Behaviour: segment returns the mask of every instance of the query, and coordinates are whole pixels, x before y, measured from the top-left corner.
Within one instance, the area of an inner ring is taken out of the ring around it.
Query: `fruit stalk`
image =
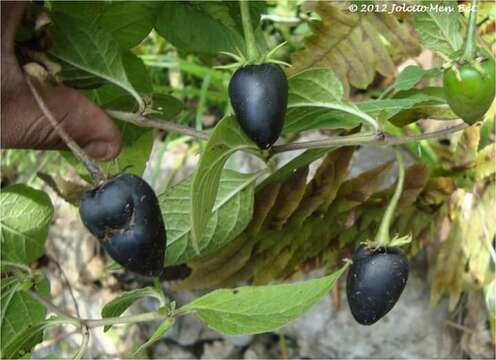
[[[468,62],[474,59],[476,45],[475,42],[476,18],[477,18],[477,0],[472,0],[470,9],[469,20],[465,41],[465,46],[464,50],[463,59]]]
[[[251,22],[250,14],[249,9],[249,1],[245,0],[239,0],[241,15],[245,41],[248,60],[250,62],[254,61],[258,56],[258,51],[256,45],[254,34]]]
[[[39,107],[43,113],[55,130],[56,132],[62,139],[67,146],[85,167],[90,174],[95,183],[100,184],[105,178],[103,173],[90,159],[83,150],[58,123],[51,111],[47,107],[42,97],[27,75],[25,78],[29,88]]]
[[[380,227],[375,239],[375,246],[380,247],[386,246],[391,242],[389,231],[390,226],[394,212],[396,208],[403,189],[405,173],[405,168],[403,158],[400,151],[397,149],[395,149],[398,166],[398,179],[394,193],[384,215],[381,222]]]

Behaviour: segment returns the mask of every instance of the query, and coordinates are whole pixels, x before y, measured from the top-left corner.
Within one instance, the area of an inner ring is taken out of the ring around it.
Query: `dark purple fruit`
[[[362,245],[355,252],[353,256],[353,263],[348,273],[347,282],[347,295],[348,301],[352,314],[356,321],[363,325],[371,325],[380,319],[392,309],[398,300],[407,282],[409,271],[409,267],[408,262],[403,253],[399,248],[390,247],[384,248],[370,249],[366,246]]]
[[[274,64],[262,64],[260,65],[248,65],[237,70],[234,74],[229,84],[229,94],[232,106],[239,123],[244,132],[262,149],[270,147],[280,136],[283,126],[286,111],[288,96],[288,84],[286,76],[279,66]]]
[[[166,246],[166,232],[157,198],[151,187],[140,177],[130,174],[122,174],[94,189],[85,193],[80,204],[80,215],[83,222],[90,232],[101,240],[105,249],[115,261],[128,270],[146,276],[157,276],[162,273]]]

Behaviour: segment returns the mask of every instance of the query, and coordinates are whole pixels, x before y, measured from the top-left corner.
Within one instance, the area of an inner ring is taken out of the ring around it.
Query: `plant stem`
[[[60,136],[66,145],[85,167],[90,174],[95,183],[98,184],[102,182],[105,178],[102,171],[93,163],[83,150],[70,136],[60,125],[53,114],[47,106],[41,95],[33,84],[28,75],[25,78],[29,88],[39,107],[52,126],[55,130],[58,136]]]
[[[62,319],[67,320],[67,322],[77,326],[81,326],[81,321],[77,318],[70,315],[66,313],[43,296],[34,291],[30,289],[31,290],[27,290],[27,294],[35,300],[41,304],[48,310],[61,317]]]
[[[370,134],[358,134],[347,136],[334,136],[321,140],[303,142],[299,142],[273,146],[270,150],[271,154],[304,149],[319,148],[328,148],[336,146],[377,145],[396,145],[425,140],[438,138],[463,130],[469,126],[464,123],[447,128],[427,133],[405,136],[393,136],[387,135],[381,132]],[[116,119],[143,127],[156,128],[181,134],[205,140],[208,140],[209,136],[205,131],[201,131],[182,125],[156,118],[150,117],[128,112],[112,110],[105,111],[112,117]]]
[[[251,22],[250,14],[249,9],[249,0],[239,0],[240,8],[241,12],[242,22],[247,53],[247,57],[249,62],[255,61],[258,55],[258,51],[256,45],[255,38]]]
[[[396,153],[396,157],[398,165],[398,178],[395,190],[393,196],[390,201],[381,222],[380,227],[376,236],[375,241],[375,245],[379,247],[386,246],[390,241],[390,237],[389,230],[393,216],[402,192],[403,192],[404,179],[405,175],[405,168],[403,158],[400,151],[397,149],[395,149]]]
[[[206,140],[208,139],[208,135],[206,132],[197,130],[186,126],[175,123],[157,118],[146,116],[139,114],[134,113],[115,110],[106,110],[106,113],[110,116],[121,121],[128,122],[141,127],[146,127],[155,128],[191,136],[195,138],[198,138]]]
[[[472,0],[470,8],[469,21],[465,41],[465,45],[463,57],[464,61],[469,61],[473,60],[475,53],[476,44],[475,37],[476,26],[477,10],[477,0]]]
[[[27,294],[42,305],[48,310],[58,315],[61,323],[69,323],[81,327],[92,328],[118,324],[135,323],[168,318],[170,316],[162,310],[158,310],[135,315],[105,318],[99,319],[81,319],[71,316],[48,300],[48,299],[32,290],[27,290]],[[179,310],[175,315],[183,315]]]
[[[438,138],[460,131],[468,127],[468,125],[464,123],[444,129],[427,133],[407,136],[400,136],[396,137],[387,135],[382,133],[373,134],[342,136],[335,136],[320,140],[295,143],[273,146],[271,150],[272,153],[278,153],[297,150],[315,148],[330,148],[336,146],[372,145],[396,145],[423,140]]]
[[[122,324],[135,323],[168,318],[167,314],[161,311],[153,311],[135,315],[116,317],[112,317],[93,320],[89,319],[80,320],[88,327],[91,328],[106,326],[109,325]]]
[[[72,358],[73,360],[77,360],[81,359],[84,355],[88,347],[90,336],[89,330],[87,327],[83,327],[82,330],[82,341],[80,347],[77,352]]]

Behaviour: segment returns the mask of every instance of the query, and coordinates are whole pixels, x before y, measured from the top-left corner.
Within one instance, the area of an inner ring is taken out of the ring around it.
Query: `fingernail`
[[[85,153],[89,156],[96,159],[101,160],[108,160],[112,158],[113,154],[113,148],[111,144],[106,142],[92,142],[85,146],[84,149]]]

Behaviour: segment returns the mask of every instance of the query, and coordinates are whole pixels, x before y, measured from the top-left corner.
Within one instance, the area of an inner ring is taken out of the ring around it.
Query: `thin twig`
[[[69,291],[69,293],[72,299],[78,318],[82,317],[81,316],[78,303],[75,296],[71,285],[65,273],[60,265],[54,258],[50,258],[51,261],[55,264],[59,271],[61,275],[61,277],[63,281],[67,287]]]
[[[84,326],[83,326],[81,331],[82,337],[82,341],[80,346],[77,352],[73,357],[73,360],[78,360],[82,358],[87,350],[90,338],[90,335],[88,327]]]
[[[60,316],[61,320],[81,327],[81,331],[84,331],[84,328],[92,328],[118,324],[136,323],[141,322],[164,319],[170,316],[163,309],[139,314],[127,316],[113,317],[98,319],[80,319],[68,314],[63,310],[49,301],[48,299],[32,290],[27,290],[27,294],[42,305],[48,310],[57,315]],[[181,316],[190,313],[187,309],[183,311],[177,310],[174,316]]]
[[[70,319],[72,322],[80,324],[81,320],[68,314],[52,303],[47,299],[45,297],[30,289],[26,291],[28,295],[41,304],[48,310],[60,316],[60,317]]]
[[[442,137],[465,129],[469,126],[464,123],[447,128],[431,132],[420,134],[394,137],[381,132],[370,134],[357,134],[346,136],[334,136],[321,140],[303,142],[299,142],[273,146],[270,151],[274,154],[289,151],[314,148],[328,148],[336,146],[377,145],[396,145],[423,140],[433,139]],[[107,114],[116,119],[143,127],[156,128],[202,139],[208,140],[209,136],[206,132],[197,130],[193,128],[157,118],[142,115],[134,113],[114,110],[106,110]]]
[[[85,167],[88,171],[95,182],[98,184],[104,180],[105,178],[102,171],[93,163],[83,150],[59,124],[52,112],[50,111],[42,97],[27,75],[25,79],[39,107],[43,113],[55,130],[58,136],[60,136],[64,142]]]
[[[464,123],[455,126],[440,130],[421,134],[395,137],[381,133],[375,134],[361,135],[339,136],[330,137],[326,139],[313,141],[293,143],[275,146],[271,150],[272,153],[278,153],[303,149],[318,148],[328,148],[336,146],[373,145],[396,145],[423,140],[438,138],[460,131],[468,127],[468,125]]]
[[[142,313],[134,315],[117,317],[97,319],[87,319],[81,320],[88,328],[92,328],[105,326],[119,324],[123,324],[143,322],[167,318],[169,316],[165,313],[160,311],[153,311],[151,312]]]
[[[145,127],[156,128],[181,134],[190,136],[206,140],[208,139],[208,135],[206,132],[197,130],[189,127],[168,121],[158,118],[143,115],[139,114],[115,110],[106,110],[106,113],[110,116],[116,119],[121,121],[128,122],[141,127]]]

